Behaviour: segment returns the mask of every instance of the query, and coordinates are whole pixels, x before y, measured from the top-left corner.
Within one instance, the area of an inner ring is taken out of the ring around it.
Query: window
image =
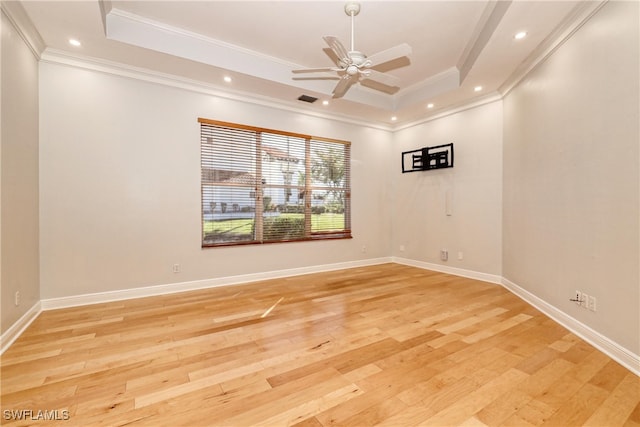
[[[268,243],[323,239],[350,238],[350,146],[349,142],[209,120],[200,118],[201,140],[202,247],[227,245]]]

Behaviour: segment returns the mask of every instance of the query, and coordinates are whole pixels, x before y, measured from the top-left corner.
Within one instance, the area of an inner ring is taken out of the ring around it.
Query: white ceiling
[[[457,107],[499,96],[514,80],[580,23],[599,2],[577,1],[361,1],[361,11],[355,18],[355,48],[368,55],[407,42],[413,49],[410,59],[385,64],[393,70],[381,69],[401,79],[400,89],[393,95],[355,84],[342,99],[331,99],[331,92],[337,81],[293,80],[291,70],[298,68],[332,66],[322,35],[336,35],[348,48],[350,41],[350,19],[344,12],[345,2],[323,1],[237,1],[23,1],[22,6],[47,46],[42,58],[77,57],[99,63],[117,63],[195,82],[242,97],[308,110],[314,114],[333,115],[353,120],[392,127],[415,122]],[[303,103],[297,99],[302,93],[331,101],[329,105]],[[69,37],[82,41],[82,47],[70,46]],[[514,34],[526,30],[527,37],[516,41]],[[233,77],[231,84],[222,81],[225,75]],[[474,86],[483,86],[482,92],[474,92]]]

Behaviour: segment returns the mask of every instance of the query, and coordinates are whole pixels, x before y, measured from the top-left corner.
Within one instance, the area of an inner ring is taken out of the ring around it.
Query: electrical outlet
[[[400,245],[399,250],[401,251],[399,252],[403,252],[405,251],[405,247],[404,245]]]
[[[440,253],[440,257],[442,261],[447,261],[448,259],[448,250],[446,249],[442,249]]]
[[[588,309],[591,311],[595,312],[596,310],[596,297],[592,296],[588,296],[588,302],[587,300]]]
[[[580,306],[581,305],[582,297],[582,293],[578,290],[575,291],[575,297],[574,295],[573,301],[574,301],[576,305]]]
[[[176,264],[178,263],[174,264],[173,265],[173,273],[179,273],[181,270],[180,264]]]
[[[14,296],[14,300],[15,306],[19,306],[20,304],[20,292],[18,291],[16,291]]]
[[[366,245],[362,245],[361,251],[362,253],[366,253],[367,251],[367,247]]]
[[[591,297],[587,294],[583,292],[582,294],[582,298],[581,299],[580,304],[582,308],[587,308],[588,297],[589,298]]]
[[[463,252],[458,252],[458,260],[463,260]]]

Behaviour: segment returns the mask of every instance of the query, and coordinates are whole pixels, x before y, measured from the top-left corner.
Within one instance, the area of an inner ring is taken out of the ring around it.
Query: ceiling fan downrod
[[[354,29],[355,21],[355,16],[359,14],[360,10],[360,3],[354,2],[350,2],[346,4],[344,9],[346,14],[351,17],[351,51],[355,51],[355,33]]]

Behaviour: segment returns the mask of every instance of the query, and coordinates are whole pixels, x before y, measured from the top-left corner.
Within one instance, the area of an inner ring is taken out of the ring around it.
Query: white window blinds
[[[199,119],[201,129],[202,247],[226,245],[265,243],[351,237],[350,216],[350,143],[348,142],[203,119]]]

